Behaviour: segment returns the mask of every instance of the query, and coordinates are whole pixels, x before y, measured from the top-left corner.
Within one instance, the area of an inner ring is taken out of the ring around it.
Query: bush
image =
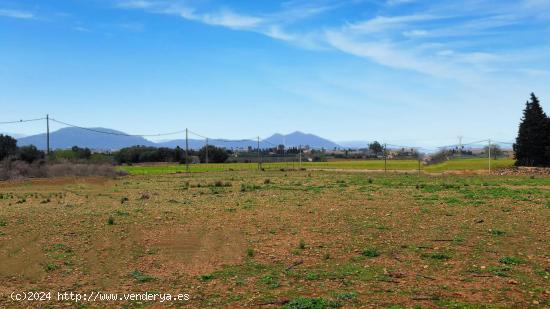
[[[2,160],[7,157],[15,155],[17,150],[17,142],[13,137],[6,135],[4,135],[0,134],[0,160]]]
[[[174,149],[161,147],[161,148],[141,146],[135,146],[131,147],[123,148],[114,153],[114,158],[117,163],[122,164],[149,162],[185,162],[185,153],[179,146]],[[194,154],[193,150],[188,152],[190,156]]]
[[[207,150],[208,150],[208,163],[225,163],[229,156],[229,153],[223,148],[216,147],[209,144],[208,149],[205,148],[207,147],[205,146],[199,150],[199,154],[200,162],[202,163],[206,163],[206,150]]]
[[[43,160],[35,161],[32,163],[28,163],[24,161],[6,159],[0,162],[0,180],[31,178],[45,178],[52,177],[75,176],[103,176],[110,177],[124,175],[127,173],[115,170],[113,166],[109,165],[89,164],[78,164],[66,163],[46,164]]]
[[[28,145],[30,146],[26,146],[20,147],[17,151],[17,158],[28,163],[31,163],[38,160],[44,159],[45,155],[44,151],[39,150],[33,145]]]

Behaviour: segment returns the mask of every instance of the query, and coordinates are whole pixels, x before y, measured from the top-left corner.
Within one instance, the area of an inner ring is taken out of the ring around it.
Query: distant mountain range
[[[65,149],[73,146],[86,147],[97,150],[117,150],[123,148],[137,145],[174,148],[178,146],[185,148],[185,139],[179,139],[160,142],[154,142],[138,136],[126,136],[124,132],[114,130],[106,128],[89,128],[92,130],[106,132],[109,134],[90,131],[77,128],[64,128],[50,133],[50,149]],[[260,141],[260,148],[270,148],[282,144],[287,147],[295,147],[308,145],[312,148],[319,148],[332,149],[341,146],[331,141],[312,134],[308,134],[300,132],[295,132],[287,135],[276,134]],[[208,144],[228,148],[238,148],[257,147],[257,141],[253,140],[233,140],[211,139]],[[39,134],[18,138],[18,146],[33,145],[40,149],[46,149],[46,134]],[[188,142],[190,149],[199,149],[205,145],[205,140],[189,139]]]

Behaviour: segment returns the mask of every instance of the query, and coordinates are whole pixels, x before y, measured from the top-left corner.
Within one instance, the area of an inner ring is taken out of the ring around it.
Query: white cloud
[[[391,17],[383,16],[378,16],[374,18],[370,19],[366,21],[354,23],[348,25],[349,30],[365,33],[374,33],[385,32],[389,30],[396,29],[401,29],[405,27],[409,24],[419,22],[432,20],[440,18],[440,17],[429,15],[420,14],[418,15],[392,16]]]
[[[238,14],[226,9],[223,10],[218,12],[209,14],[205,14],[201,16],[198,16],[198,19],[207,24],[214,25],[223,26],[234,29],[253,29],[261,25],[264,19],[257,17]]]
[[[403,34],[404,36],[412,38],[419,37],[423,37],[429,34],[429,32],[425,30],[417,29],[413,29],[415,30],[404,31]]]
[[[5,17],[21,19],[35,19],[35,17],[33,13],[23,11],[6,9],[0,9],[0,15],[1,17]]]
[[[282,4],[282,11],[258,14],[244,14],[227,8],[205,11],[197,7],[191,7],[180,1],[148,0],[119,0],[118,5],[124,8],[140,9],[153,13],[179,16],[185,19],[209,25],[225,27],[230,29],[254,32],[304,48],[315,49],[333,49],[392,68],[410,70],[424,74],[467,82],[477,81],[487,73],[496,72],[503,63],[514,63],[514,57],[500,53],[491,53],[488,45],[481,40],[471,39],[477,36],[496,36],[497,41],[505,38],[497,36],[503,28],[525,22],[528,16],[535,16],[540,8],[545,6],[546,0],[525,0],[512,4],[508,3],[493,7],[494,2],[483,0],[467,0],[459,5],[455,2],[436,2],[428,4],[421,12],[410,12],[404,15],[379,15],[366,20],[346,23],[340,26],[328,26],[318,25],[306,31],[297,29],[296,21],[317,15],[349,2],[318,2],[314,4],[308,1],[294,0]],[[405,0],[388,0],[385,5],[397,5],[415,1]]]

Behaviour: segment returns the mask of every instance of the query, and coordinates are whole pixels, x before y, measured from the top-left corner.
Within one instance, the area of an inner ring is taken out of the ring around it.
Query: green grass
[[[426,171],[433,172],[440,172],[448,170],[479,170],[488,169],[489,165],[488,158],[470,158],[466,159],[455,159],[443,162],[443,163],[432,165],[425,168]],[[491,160],[491,167],[494,169],[505,168],[513,166],[515,160],[506,158],[502,158],[495,160]]]
[[[301,167],[309,169],[341,169],[374,170],[384,170],[384,160],[351,160],[349,161],[315,162],[303,162]],[[472,159],[454,159],[438,164],[427,166],[422,166],[422,170],[429,172],[440,172],[448,170],[479,170],[488,169],[488,159],[484,158],[474,158]],[[164,165],[147,165],[121,166],[117,169],[133,174],[159,174],[182,173],[186,172],[186,166],[178,164],[168,164]],[[237,170],[241,171],[246,170],[257,170],[259,164],[255,163],[224,163],[222,164],[193,164],[189,166],[191,172],[213,172]],[[387,166],[388,170],[409,170],[414,171],[418,169],[418,162],[415,160],[387,160]],[[299,168],[301,166],[297,162],[277,162],[275,163],[264,163],[263,168],[269,170],[277,170],[287,168]],[[511,167],[514,163],[513,159],[500,159],[496,160],[492,160],[492,168],[496,169],[500,168]]]

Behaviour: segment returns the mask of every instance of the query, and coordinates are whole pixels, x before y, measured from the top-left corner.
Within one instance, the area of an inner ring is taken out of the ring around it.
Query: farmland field
[[[134,174],[116,179],[96,178],[34,180],[0,183],[0,307],[17,308],[22,306],[37,307],[37,302],[13,302],[6,296],[15,291],[136,292],[189,293],[190,300],[165,303],[165,307],[300,308],[504,308],[550,307],[550,178],[522,176],[485,176],[390,174],[311,170],[301,171],[281,171],[275,168],[260,172],[228,164],[207,166],[209,173],[174,173],[185,166],[124,167]],[[46,307],[113,307],[138,308],[159,306],[158,302],[129,301],[119,302],[52,302],[41,303]],[[369,163],[322,163],[311,166],[357,169],[379,162]],[[202,166],[192,166],[194,172]]]
[[[297,168],[301,167],[311,169],[332,169],[365,170],[384,170],[384,160],[349,160],[345,161],[319,162],[303,162],[301,165],[297,162],[286,162],[264,163],[262,168],[266,169]],[[448,170],[481,170],[488,169],[488,159],[480,158],[472,159],[459,159],[451,160],[438,164],[426,166],[421,166],[422,170],[428,172],[440,172]],[[168,165],[149,165],[123,166],[119,168],[132,174],[158,174],[186,172],[186,165],[176,164]],[[190,172],[225,171],[237,170],[241,171],[248,170],[255,170],[259,167],[257,163],[226,163],[222,164],[190,164]],[[400,170],[404,171],[409,170],[413,171],[418,169],[418,161],[414,160],[387,160],[387,170]],[[492,160],[492,168],[502,168],[511,167],[515,162],[511,159]]]

